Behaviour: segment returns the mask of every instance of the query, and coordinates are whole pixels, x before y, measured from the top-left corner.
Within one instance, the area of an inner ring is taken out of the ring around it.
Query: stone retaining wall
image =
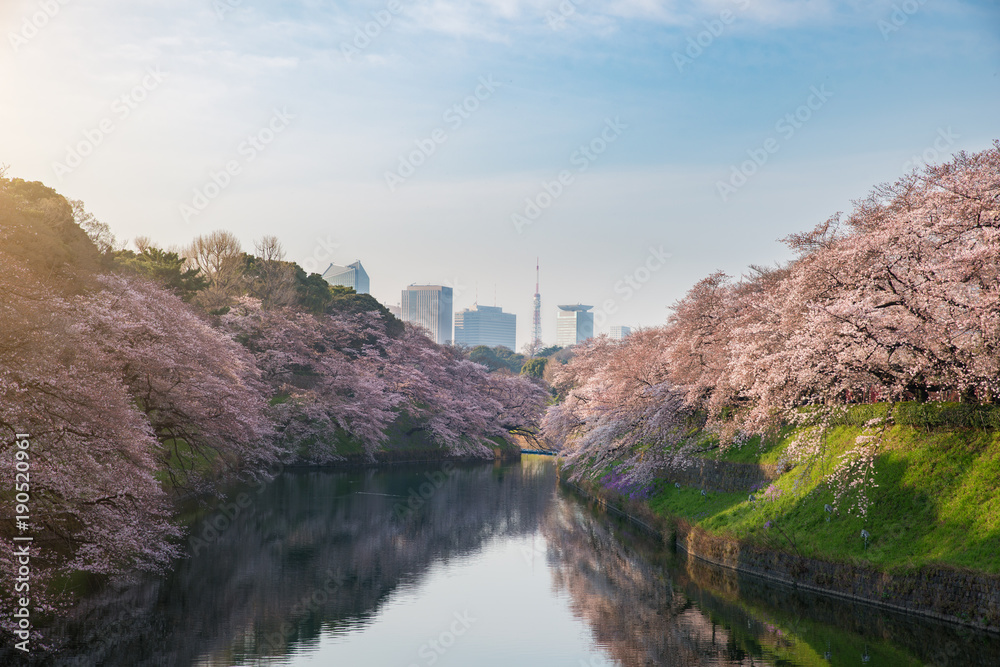
[[[890,573],[879,570],[866,563],[833,563],[765,549],[730,538],[716,535],[678,520],[676,539],[677,547],[700,559],[745,573],[763,577],[787,585],[910,613],[914,613],[994,631],[1000,631],[1000,576],[958,570],[941,566],[926,566],[908,572]]]
[[[648,507],[589,484],[586,489],[562,479],[565,483],[597,501],[608,510],[621,514],[697,559],[776,583],[827,595],[994,632],[1000,632],[1000,576],[961,570],[940,566],[926,566],[907,572],[888,573],[865,563],[828,562],[770,550],[731,538],[712,534],[681,519],[669,520],[653,515]],[[741,479],[737,474],[731,480]]]

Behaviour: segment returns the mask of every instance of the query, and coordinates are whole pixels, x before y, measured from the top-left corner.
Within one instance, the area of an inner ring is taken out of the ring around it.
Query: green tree
[[[207,282],[199,269],[195,268],[184,269],[186,261],[175,252],[168,252],[144,242],[139,242],[141,251],[121,250],[113,253],[113,267],[120,272],[144,276],[169,289],[186,302],[190,302],[193,297],[207,286]]]
[[[544,372],[548,359],[543,357],[536,357],[526,361],[520,370],[521,374],[540,379],[543,378]]]
[[[503,369],[515,373],[519,373],[526,359],[524,355],[516,353],[508,348],[501,346],[491,348],[484,345],[472,347],[466,354],[466,357],[473,362],[481,364],[489,368],[491,372]]]
[[[83,285],[78,281],[88,278],[101,267],[100,255],[97,247],[75,220],[73,207],[63,196],[41,183],[0,177],[0,225],[4,244],[11,248],[17,248],[17,255],[40,277],[59,277],[60,289],[78,290]]]
[[[385,326],[386,334],[396,339],[404,333],[405,324],[389,312],[387,308],[369,294],[359,294],[351,287],[331,285],[317,273],[307,275],[302,268],[295,264],[296,277],[297,305],[301,308],[314,314],[355,314],[378,311]]]

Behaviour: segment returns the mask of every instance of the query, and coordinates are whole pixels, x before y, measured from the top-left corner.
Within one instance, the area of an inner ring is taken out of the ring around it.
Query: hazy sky
[[[655,325],[694,282],[719,268],[737,276],[749,263],[765,264],[789,258],[778,238],[811,228],[882,182],[900,177],[918,159],[940,160],[959,150],[982,150],[1000,136],[1000,3],[947,0],[690,0],[538,0],[377,0],[373,2],[222,0],[7,0],[0,1],[0,129],[0,160],[13,176],[40,181],[82,201],[122,239],[145,235],[168,247],[215,229],[233,230],[249,248],[262,234],[278,234],[292,259],[312,270],[360,259],[370,274],[373,295],[392,306],[409,282],[453,285],[456,309],[493,302],[518,315],[518,345],[529,339],[535,256],[541,256],[544,339],[554,343],[556,303],[611,304],[598,318],[600,332],[615,324]]]

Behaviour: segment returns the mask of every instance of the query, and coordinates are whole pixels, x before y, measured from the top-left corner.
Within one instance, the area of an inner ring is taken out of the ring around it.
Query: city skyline
[[[451,287],[455,304],[453,308],[453,316],[464,310],[470,310],[479,307],[477,290],[469,287],[460,281],[454,281],[456,285],[434,285]],[[540,319],[542,347],[556,344],[557,336],[559,307],[554,305],[551,309],[550,323],[546,324],[546,311],[544,303],[540,303],[541,315]],[[517,331],[516,346],[511,350],[520,351],[533,341],[535,296],[540,296],[537,292],[529,298],[532,327]],[[393,314],[402,319],[401,300],[389,298],[379,298],[378,294],[384,294],[392,290],[374,291],[370,292]],[[603,334],[611,334],[616,325],[603,321],[594,325],[594,337]],[[488,279],[483,281],[497,286],[504,284]],[[498,301],[498,308],[509,308],[509,304],[503,304]],[[517,315],[516,310],[509,310],[505,312]],[[460,297],[464,298],[465,305],[458,301]],[[664,308],[664,322],[666,318],[666,308]],[[536,275],[536,289],[539,288]],[[536,274],[538,268],[536,259]],[[630,328],[625,324],[624,329]]]
[[[477,309],[486,312],[493,310],[504,313],[504,315],[510,315],[516,319],[516,314],[508,311],[503,311],[503,306],[485,306],[478,303],[477,295],[470,306],[461,309],[457,306],[453,306],[452,312],[453,322],[453,340],[455,344],[463,344],[458,335],[458,314],[462,312],[470,312],[475,313]],[[631,327],[624,325],[608,325],[598,326],[591,321],[592,336],[598,336],[605,333],[617,341],[630,333]],[[548,341],[543,334],[541,338],[542,346],[558,344],[558,329],[559,313],[563,306],[557,306],[553,321],[553,328],[557,331]],[[392,314],[407,322],[402,309],[402,300],[396,303],[379,300]],[[513,345],[502,345],[514,351],[519,351],[533,341],[530,335],[525,342],[522,337],[515,339],[522,342]],[[423,288],[440,287],[452,287],[439,285],[419,285]],[[367,284],[369,278],[362,267],[361,271]],[[624,334],[616,337],[615,330],[625,330]],[[360,259],[347,267],[360,266]],[[326,279],[329,268],[323,275]],[[416,283],[411,283],[409,287],[414,287]],[[454,300],[454,287],[451,292]],[[337,265],[330,265],[341,269],[346,267],[337,267]],[[536,277],[536,290],[538,289],[538,283]],[[347,284],[344,282],[339,282],[335,284]],[[534,297],[539,296],[537,290]],[[591,320],[593,320],[593,313],[591,313]],[[541,330],[545,330],[544,323]],[[485,343],[472,343],[476,345]],[[495,345],[488,345],[494,348]],[[536,263],[536,273],[538,268]],[[405,294],[406,289],[402,290]],[[533,307],[535,299],[533,299]]]

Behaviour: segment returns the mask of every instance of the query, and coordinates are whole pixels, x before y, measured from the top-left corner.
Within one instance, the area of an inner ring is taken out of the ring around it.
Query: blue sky
[[[391,306],[410,282],[452,284],[458,308],[495,302],[518,315],[518,344],[529,337],[535,256],[541,256],[544,334],[554,341],[556,303],[588,303],[601,307],[598,331],[615,324],[656,325],[694,282],[719,268],[737,276],[749,263],[766,264],[789,258],[778,238],[813,227],[875,186],[904,174],[913,156],[941,160],[958,150],[982,150],[1000,136],[1000,11],[996,2],[767,0],[398,1],[355,2],[232,0],[18,0],[0,4],[0,128],[0,160],[14,176],[40,180],[79,200],[125,240],[143,234],[168,247],[215,229],[230,229],[248,246],[263,234],[278,234],[293,260],[313,269],[360,259],[371,276],[373,295]],[[516,225],[511,216],[531,211],[529,201],[542,206],[530,224]],[[390,188],[385,173],[409,174]],[[354,39],[368,27],[371,43]]]

